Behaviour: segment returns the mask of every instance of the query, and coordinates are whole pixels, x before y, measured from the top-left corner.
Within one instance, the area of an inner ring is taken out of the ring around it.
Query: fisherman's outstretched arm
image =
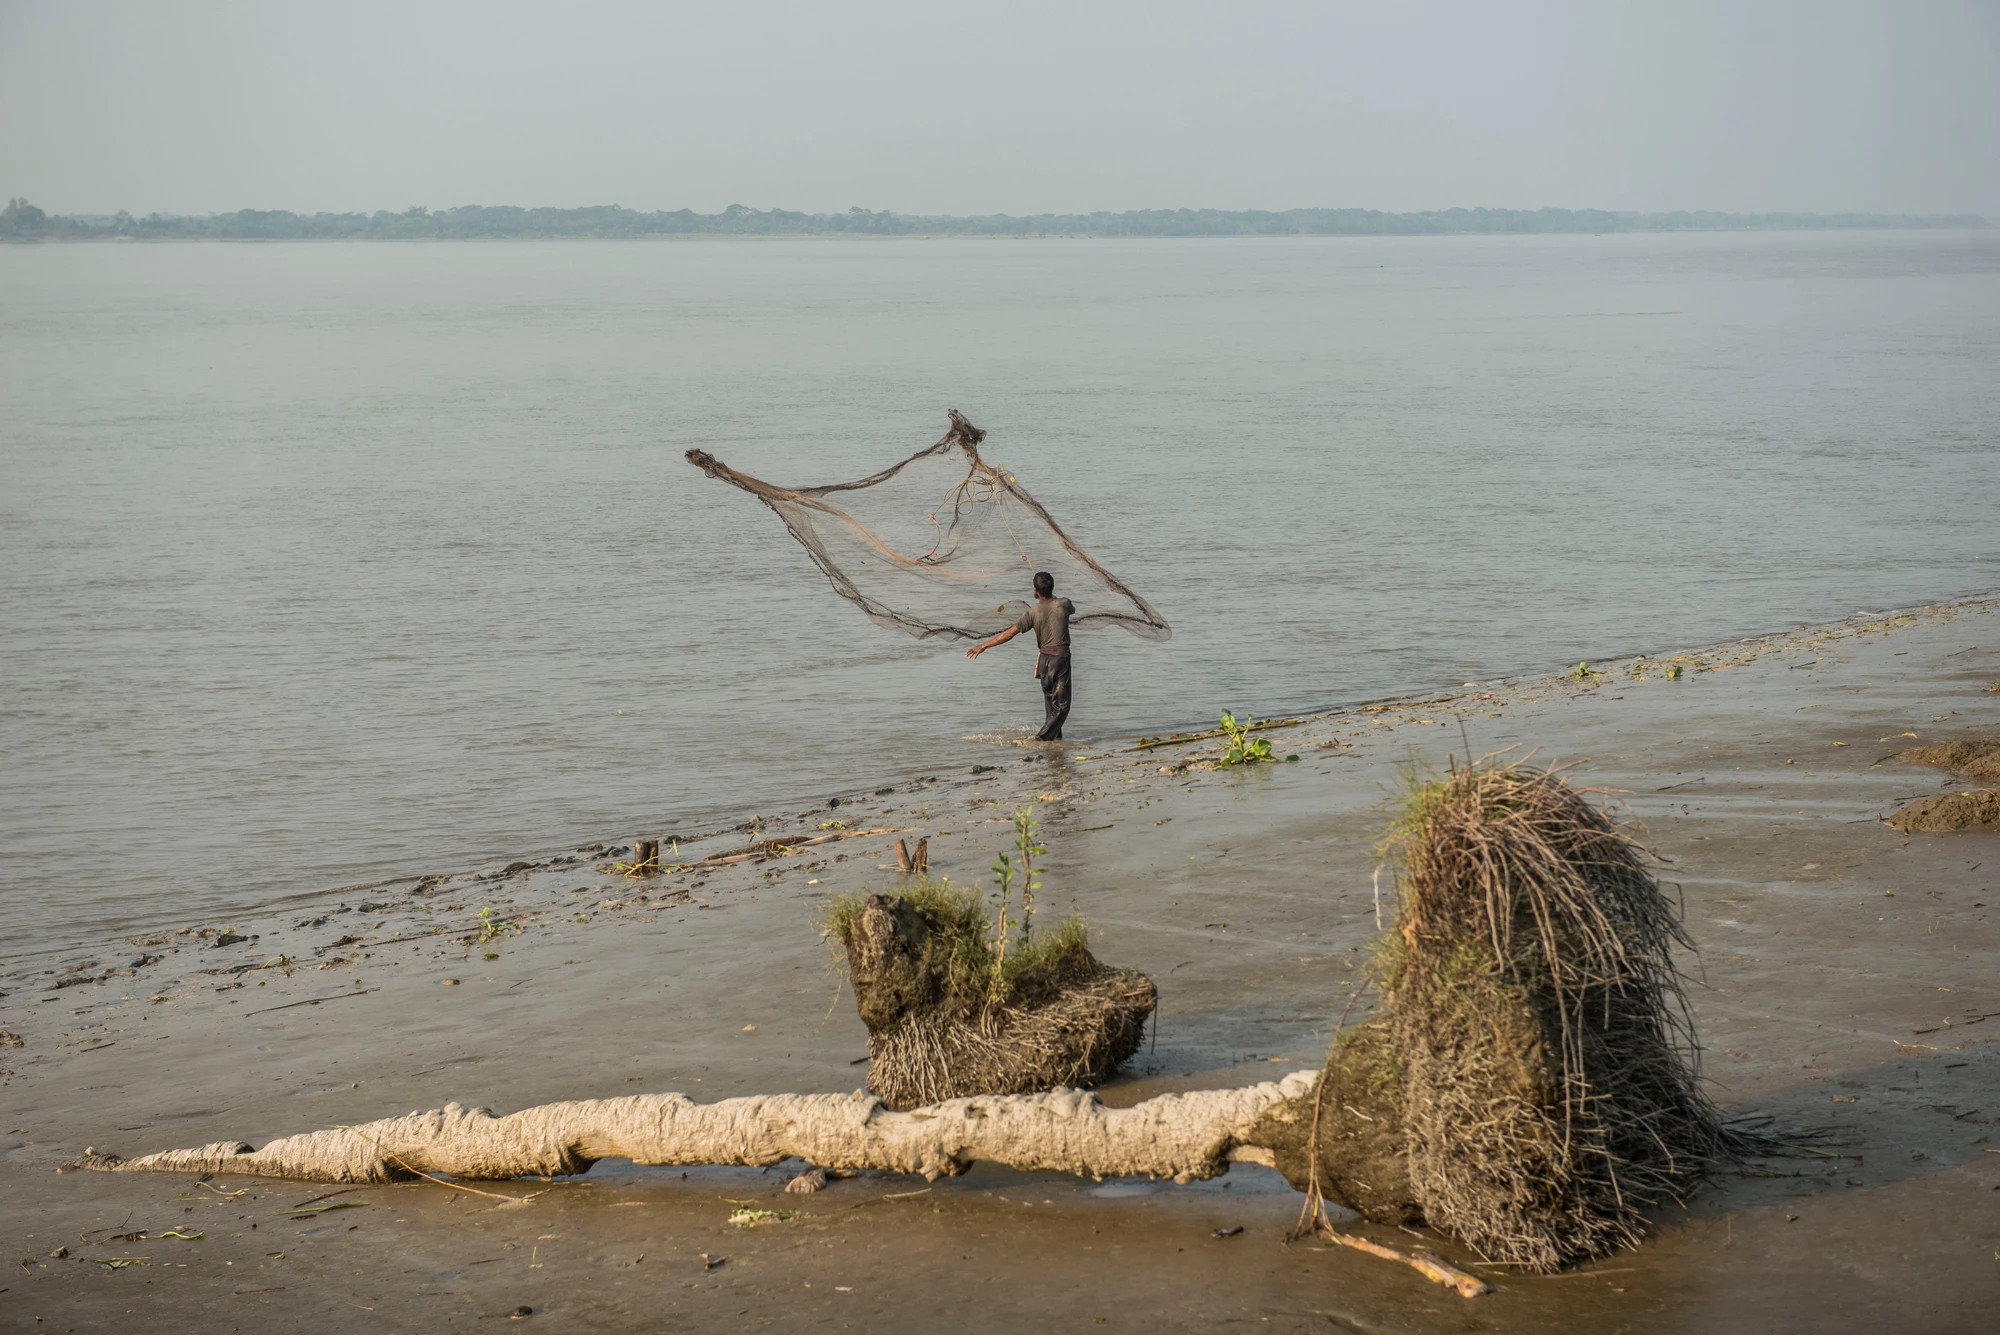
[[[1020,628],[1017,624],[967,649],[965,656],[969,659],[975,658],[985,650],[1007,642],[1020,633]]]

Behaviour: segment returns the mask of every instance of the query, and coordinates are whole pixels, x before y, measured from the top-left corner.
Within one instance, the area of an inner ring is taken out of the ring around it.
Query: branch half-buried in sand
[[[1129,752],[1147,750],[1165,746],[1176,745],[1224,736],[1229,730],[1221,727],[1205,731],[1159,737],[1142,737],[1136,745],[1125,749]],[[1253,732],[1302,726],[1307,720],[1298,717],[1250,722],[1239,730],[1246,732]]]
[[[1452,1288],[1463,1297],[1477,1297],[1492,1293],[1492,1286],[1452,1266],[1431,1252],[1421,1251],[1409,1253],[1353,1235],[1341,1233],[1333,1229],[1321,1218],[1315,1224],[1315,1235],[1340,1245],[1410,1266],[1432,1281]]]
[[[243,1013],[247,1017],[297,1007],[322,1004],[329,1001],[365,995],[380,989],[376,988],[365,988],[356,991],[317,998],[311,998]]]
[[[879,827],[873,829],[845,831],[795,839],[775,838],[742,849],[711,855],[693,862],[664,867],[665,871],[678,872],[696,870],[749,861],[762,861],[791,855],[798,850],[835,841],[868,836],[898,833],[894,827]]]

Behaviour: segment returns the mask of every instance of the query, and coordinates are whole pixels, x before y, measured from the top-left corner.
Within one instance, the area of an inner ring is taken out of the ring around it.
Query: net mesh
[[[857,604],[875,623],[916,636],[984,638],[1014,624],[1028,605],[1032,572],[1048,571],[1075,608],[1072,625],[1115,624],[1146,638],[1166,639],[1171,628],[1148,603],[1079,548],[1007,470],[983,460],[977,448],[986,434],[952,409],[950,429],[938,442],[884,471],[856,481],[793,490],[733,470],[702,450],[688,450],[687,459],[709,475],[752,493],[778,514],[842,596]]]

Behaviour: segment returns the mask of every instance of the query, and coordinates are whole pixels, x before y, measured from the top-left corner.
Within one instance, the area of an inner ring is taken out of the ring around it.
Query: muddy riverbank
[[[1985,1330],[2000,1279],[2000,983],[1994,960],[2000,836],[1898,833],[1878,816],[1979,782],[1894,753],[2000,729],[2000,601],[1876,618],[1332,715],[1266,734],[1299,762],[1238,773],[1185,766],[1216,744],[1098,753],[997,748],[990,770],[955,772],[724,830],[653,831],[681,864],[762,841],[853,834],[780,856],[642,878],[615,874],[626,849],[593,843],[555,857],[358,888],[229,922],[179,923],[75,957],[12,956],[0,981],[0,1071],[0,1232],[16,1250],[0,1288],[0,1330],[442,1330],[516,1321],[563,1329],[1206,1329],[1237,1322],[1278,1330]],[[1371,847],[1402,764],[1436,764],[1469,746],[1475,754],[1515,745],[1571,766],[1574,782],[1618,790],[1666,860],[1701,952],[1693,1001],[1715,1099],[1731,1114],[1831,1129],[1819,1155],[1764,1161],[1663,1216],[1645,1248],[1557,1278],[1492,1275],[1498,1293],[1472,1302],[1354,1251],[1281,1242],[1300,1202],[1273,1172],[1244,1164],[1211,1183],[1083,1182],[979,1169],[957,1180],[851,1177],[808,1197],[782,1194],[783,1172],[645,1169],[606,1161],[578,1180],[478,1185],[519,1205],[424,1182],[321,1196],[311,1184],[55,1173],[86,1145],[128,1153],[278,1135],[460,1101],[505,1110],[547,1100],[673,1089],[698,1097],[858,1088],[867,1038],[818,930],[825,895],[895,882],[894,840],[928,836],[932,873],[979,882],[1025,802],[1048,824],[1047,910],[1083,912],[1100,958],[1151,973],[1162,990],[1156,1029],[1106,1102],[1315,1067],[1362,974],[1376,926]],[[741,1208],[796,1212],[748,1227],[727,1222]]]

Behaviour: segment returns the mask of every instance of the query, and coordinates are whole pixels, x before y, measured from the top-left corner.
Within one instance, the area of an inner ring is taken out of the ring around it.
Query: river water
[[[953,406],[990,431],[986,449],[1176,628],[1164,645],[1105,630],[1077,641],[1076,746],[1209,720],[1224,707],[1270,715],[2000,588],[2000,232],[1820,233],[1451,238],[16,246],[0,248],[0,805],[0,916],[13,943],[47,948],[114,929],[209,918],[354,882],[796,809],[838,794],[984,761],[1039,722],[1040,700],[1019,644],[967,664],[956,646],[883,632],[836,596],[768,510],[681,461],[695,445],[748,472],[793,485],[860,477],[938,438]]]

